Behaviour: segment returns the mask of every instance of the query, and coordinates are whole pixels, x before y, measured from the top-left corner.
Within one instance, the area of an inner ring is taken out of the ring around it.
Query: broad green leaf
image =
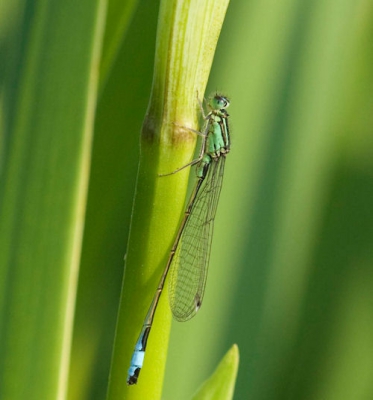
[[[6,22],[1,38],[2,77],[1,82],[1,129],[0,250],[0,398],[9,400],[24,399],[65,399],[77,278],[79,265],[92,140],[92,130],[96,101],[98,66],[103,33],[106,2],[102,0],[62,1],[20,1],[10,1],[2,2],[2,20]]]
[[[148,0],[140,3],[102,92],[97,107],[89,187],[77,301],[69,380],[69,400],[104,399],[106,395],[116,320],[124,266],[123,259],[125,255],[138,165],[139,149],[139,137],[150,91],[154,58],[154,41],[159,5],[158,1]]]
[[[108,0],[108,6],[105,26],[105,30],[103,46],[100,67],[100,77],[99,92],[101,93],[113,68],[114,63],[129,27],[138,2],[138,0]]]

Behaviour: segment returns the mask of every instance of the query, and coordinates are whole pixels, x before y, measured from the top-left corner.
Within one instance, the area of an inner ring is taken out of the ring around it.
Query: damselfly
[[[174,317],[179,321],[187,321],[195,315],[201,306],[203,298],[207,275],[212,238],[214,220],[222,184],[226,156],[230,149],[230,136],[228,122],[229,113],[225,110],[229,105],[229,99],[221,94],[216,94],[207,101],[209,112],[204,118],[206,122],[202,132],[196,132],[202,136],[202,143],[199,157],[170,174],[175,173],[186,167],[196,165],[197,182],[192,193],[173,245],[166,265],[155,294],[147,314],[132,357],[127,379],[129,385],[136,384],[143,364],[147,342],[158,303],[169,271],[170,271],[169,284],[170,306]]]

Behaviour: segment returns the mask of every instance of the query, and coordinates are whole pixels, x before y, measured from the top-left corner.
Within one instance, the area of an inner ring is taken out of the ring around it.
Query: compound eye
[[[229,101],[226,97],[219,95],[215,95],[213,99],[212,100],[211,105],[213,109],[219,110],[227,108],[229,105]]]
[[[220,96],[218,101],[219,107],[220,109],[225,108],[229,106],[229,101],[226,97]]]

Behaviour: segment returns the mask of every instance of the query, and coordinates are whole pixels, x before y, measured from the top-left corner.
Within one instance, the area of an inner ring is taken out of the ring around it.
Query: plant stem
[[[135,343],[168,256],[183,208],[187,189],[189,170],[185,169],[174,175],[163,177],[158,175],[170,172],[185,164],[192,158],[197,136],[179,126],[189,127],[198,130],[198,98],[202,99],[211,66],[216,45],[229,0],[183,0],[163,0],[161,4],[159,17],[152,93],[141,136],[141,152],[129,241],[127,251],[125,277],[123,284],[108,394],[108,400],[127,399],[160,399],[171,317],[165,294],[161,298],[148,344],[145,364],[137,387],[126,387],[126,376]]]

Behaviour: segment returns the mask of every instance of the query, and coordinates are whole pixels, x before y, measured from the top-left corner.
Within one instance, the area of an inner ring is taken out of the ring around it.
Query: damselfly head
[[[229,106],[230,102],[228,98],[224,96],[219,94],[216,94],[210,98],[208,103],[210,108],[213,110],[218,110],[225,109]]]

